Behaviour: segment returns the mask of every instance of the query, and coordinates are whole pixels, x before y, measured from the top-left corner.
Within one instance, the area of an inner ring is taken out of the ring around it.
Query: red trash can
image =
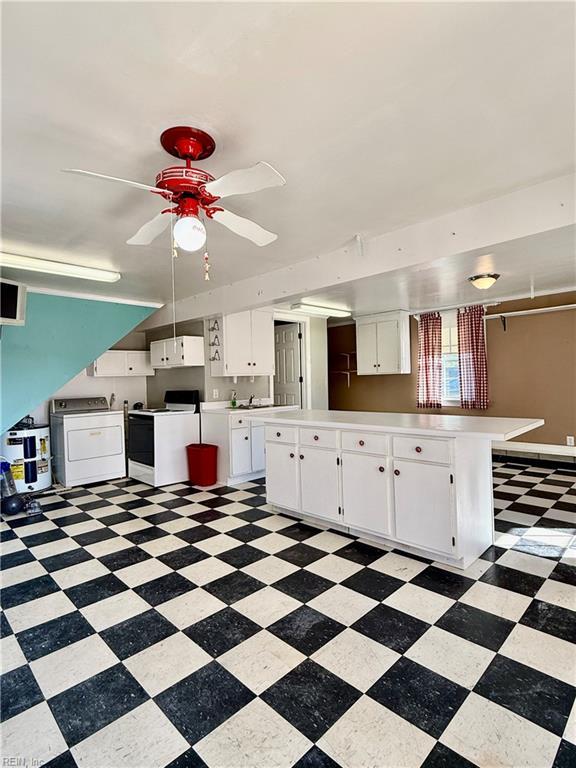
[[[189,475],[189,480],[193,485],[202,486],[208,486],[217,484],[217,455],[218,445],[200,443],[198,444],[191,444],[186,447]]]

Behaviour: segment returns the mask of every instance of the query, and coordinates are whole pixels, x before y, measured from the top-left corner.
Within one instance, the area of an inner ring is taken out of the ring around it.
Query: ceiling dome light
[[[500,275],[495,273],[487,273],[469,277],[468,281],[472,283],[476,288],[481,290],[485,290],[491,287],[496,282]]]
[[[189,215],[180,217],[176,222],[174,226],[174,239],[178,247],[188,251],[196,251],[200,249],[205,245],[207,237],[205,226],[197,217]]]

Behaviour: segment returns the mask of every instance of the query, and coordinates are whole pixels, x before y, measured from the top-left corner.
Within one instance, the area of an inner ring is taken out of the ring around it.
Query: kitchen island
[[[345,530],[364,539],[424,556],[465,569],[493,543],[492,441],[508,440],[543,425],[543,419],[532,419],[312,410],[295,410],[286,412],[260,413],[257,418],[265,427],[267,502],[272,505],[327,527]]]

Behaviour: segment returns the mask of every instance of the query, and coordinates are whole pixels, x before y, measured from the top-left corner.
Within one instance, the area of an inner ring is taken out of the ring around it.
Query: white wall
[[[128,400],[129,408],[136,402],[140,401],[146,404],[146,377],[123,377],[113,378],[88,376],[85,369],[54,394],[51,398],[43,403],[30,414],[37,424],[47,423],[49,419],[49,408],[51,399],[61,397],[105,396],[110,400],[111,393],[115,393],[116,399],[113,410],[122,410],[124,399]]]
[[[328,361],[327,338],[327,319],[319,317],[310,317],[309,335],[310,353],[311,402],[308,407],[314,409],[328,409]]]

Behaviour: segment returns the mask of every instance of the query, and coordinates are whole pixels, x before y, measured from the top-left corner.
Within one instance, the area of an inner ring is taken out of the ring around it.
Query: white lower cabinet
[[[452,475],[449,467],[408,460],[394,460],[395,538],[410,544],[451,554],[454,550]]]
[[[339,466],[337,452],[300,446],[298,456],[300,472],[300,487],[301,509],[303,513],[335,521],[341,522],[339,496]]]
[[[252,425],[251,430],[251,471],[253,472],[264,471],[266,466],[265,445],[265,430],[264,425]]]
[[[252,470],[252,462],[250,432],[250,427],[244,428],[231,429],[231,475],[240,475],[249,474]]]
[[[299,505],[298,480],[299,476],[298,467],[299,460],[296,453],[296,445],[267,442],[266,447],[266,468],[267,502],[291,510],[298,510]]]
[[[391,536],[390,469],[386,457],[360,454],[361,453],[342,453],[342,493],[343,523],[352,527],[387,536]]]

